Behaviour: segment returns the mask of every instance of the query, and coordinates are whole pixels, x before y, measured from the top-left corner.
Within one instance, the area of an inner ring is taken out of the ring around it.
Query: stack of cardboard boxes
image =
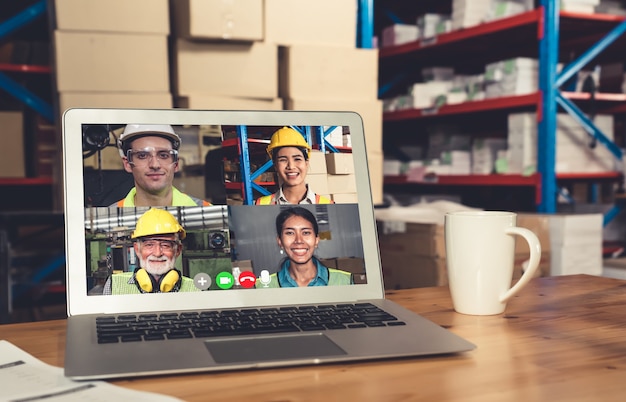
[[[56,83],[61,112],[70,107],[141,107],[168,108],[172,106],[169,81],[168,36],[170,32],[168,0],[112,0],[105,2],[94,0],[56,0],[55,5],[55,23],[54,38]]]
[[[172,53],[172,87],[177,107],[200,109],[240,109],[281,110],[283,105],[278,97],[278,48],[276,44],[264,40],[264,2],[260,0],[239,1],[235,0],[226,2],[218,0],[182,0],[171,2],[173,42]]]
[[[351,257],[340,257],[338,258],[329,258],[320,260],[325,267],[332,268],[342,270],[348,272],[352,274],[352,281],[356,284],[362,284],[366,283],[365,263],[363,258]]]
[[[363,119],[372,191],[374,203],[382,203],[382,102],[377,99],[378,75],[378,49],[356,48],[357,3],[328,0],[313,1],[303,0],[265,0],[265,15],[266,41],[279,44],[279,93],[284,102],[285,110],[314,110],[357,111]],[[352,173],[337,174],[329,171],[329,192],[333,198],[347,200],[354,185]],[[349,146],[348,138],[344,135],[342,140],[337,139],[332,146]],[[351,183],[351,188],[346,187],[345,183]]]
[[[356,111],[363,117],[374,202],[382,203],[382,104],[377,98],[378,51],[356,48],[357,3],[328,0],[176,0],[140,0],[136,1],[68,0],[55,2],[56,28],[55,35],[57,82],[61,110],[71,107],[104,107],[179,108],[237,110],[340,110]],[[328,181],[327,195],[339,199],[356,201],[353,173],[344,170]],[[119,159],[112,148],[104,151],[105,168],[119,168]],[[332,142],[333,146],[350,147],[349,133],[339,133]],[[329,156],[332,165],[348,166],[348,156]],[[115,166],[105,166],[109,159]]]
[[[382,104],[377,99],[377,78],[378,56],[376,49],[356,49],[356,30],[357,4],[350,2],[337,3],[331,0],[312,2],[304,0],[204,1],[185,0],[173,2],[175,45],[173,51],[173,88],[176,106],[188,108],[296,110],[349,110],[359,112],[364,120],[367,146],[375,202],[382,202]],[[356,202],[356,196],[351,155],[319,155],[313,152],[308,180],[316,192],[344,202]],[[350,146],[349,139],[341,133],[326,137],[336,147]],[[208,19],[199,16],[214,15]],[[325,167],[328,159],[330,168]]]
[[[24,150],[24,139],[23,116],[21,111],[0,111],[0,126],[2,130],[4,138],[10,139],[10,141],[6,141],[0,152],[0,177],[5,178],[22,178],[26,177],[26,166]]]
[[[557,117],[556,148],[556,159],[555,172],[560,173],[577,173],[584,172],[589,173],[608,172],[616,170],[615,158],[605,146],[591,146],[591,137],[579,123],[571,115],[560,112]],[[508,166],[507,173],[526,173],[536,171],[537,161],[537,117],[535,113],[513,113],[508,116]],[[607,138],[613,139],[614,126],[614,118],[610,115],[596,115],[593,120],[594,124],[600,129]]]
[[[173,104],[170,89],[168,38],[170,31],[168,0],[139,0],[135,1],[113,0],[105,2],[94,0],[56,0],[55,5],[54,55],[58,102],[60,113],[71,107],[171,108]],[[107,147],[102,152],[100,166],[105,169],[121,169],[122,165],[116,147]],[[86,166],[98,167],[95,155],[85,162]],[[57,143],[61,143],[60,134]]]
[[[448,284],[446,261],[444,228],[442,224],[392,221],[378,221],[378,231],[385,288],[389,290],[409,288],[437,286],[444,286]],[[548,276],[552,274],[550,270],[551,262],[551,255],[550,220],[553,215],[519,213],[517,219],[517,225],[533,231],[538,237],[542,247],[542,254],[539,268],[535,276]],[[527,243],[522,239],[515,238],[515,251],[513,280],[517,280],[522,275],[523,263],[529,259],[529,251]]]

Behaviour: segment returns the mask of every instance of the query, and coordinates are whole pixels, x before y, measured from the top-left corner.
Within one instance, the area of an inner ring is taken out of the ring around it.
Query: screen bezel
[[[182,109],[68,109],[63,116],[63,160],[66,234],[67,296],[68,315],[99,313],[117,313],[224,308],[235,308],[247,306],[267,306],[299,303],[350,302],[384,297],[380,259],[367,161],[366,147],[361,116],[354,112],[285,111],[217,111]],[[186,125],[210,125],[290,126],[349,126],[355,167],[355,176],[358,198],[358,210],[363,240],[363,249],[368,283],[339,287],[284,288],[253,291],[247,289],[235,290],[164,294],[119,295],[98,297],[88,296],[85,277],[86,255],[85,245],[82,130],[82,124],[130,124],[128,123]]]

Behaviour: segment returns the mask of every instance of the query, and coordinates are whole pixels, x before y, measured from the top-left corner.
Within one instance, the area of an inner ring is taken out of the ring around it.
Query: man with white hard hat
[[[207,206],[211,204],[201,199],[184,194],[173,186],[174,174],[179,171],[178,154],[181,140],[170,125],[140,124],[128,124],[118,139],[118,149],[123,162],[124,169],[133,175],[135,185],[129,192],[126,197],[111,205],[111,207],[161,206]]]

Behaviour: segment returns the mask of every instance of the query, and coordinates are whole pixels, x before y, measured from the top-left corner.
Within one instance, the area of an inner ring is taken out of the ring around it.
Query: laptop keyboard
[[[98,343],[130,342],[175,339],[264,334],[292,332],[347,329],[406,325],[405,323],[371,303],[356,303],[354,304],[319,305],[232,310],[150,314],[103,316],[96,318]]]

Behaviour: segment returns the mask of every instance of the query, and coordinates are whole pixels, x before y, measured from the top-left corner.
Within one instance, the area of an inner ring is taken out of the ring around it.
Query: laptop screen
[[[125,305],[120,300],[157,300],[160,306],[169,297],[178,308],[193,305],[185,300],[219,299],[218,304],[237,306],[263,300],[266,305],[284,298],[276,292],[285,292],[285,298],[293,298],[293,292],[312,295],[302,298],[314,300],[326,292],[330,299],[342,300],[338,294],[354,295],[381,291],[380,268],[377,250],[368,250],[376,241],[361,119],[356,114],[347,112],[226,112],[179,110],[150,111],[142,110],[73,109],[64,115],[64,155],[68,257],[69,310],[77,299],[102,311],[99,305]]]

